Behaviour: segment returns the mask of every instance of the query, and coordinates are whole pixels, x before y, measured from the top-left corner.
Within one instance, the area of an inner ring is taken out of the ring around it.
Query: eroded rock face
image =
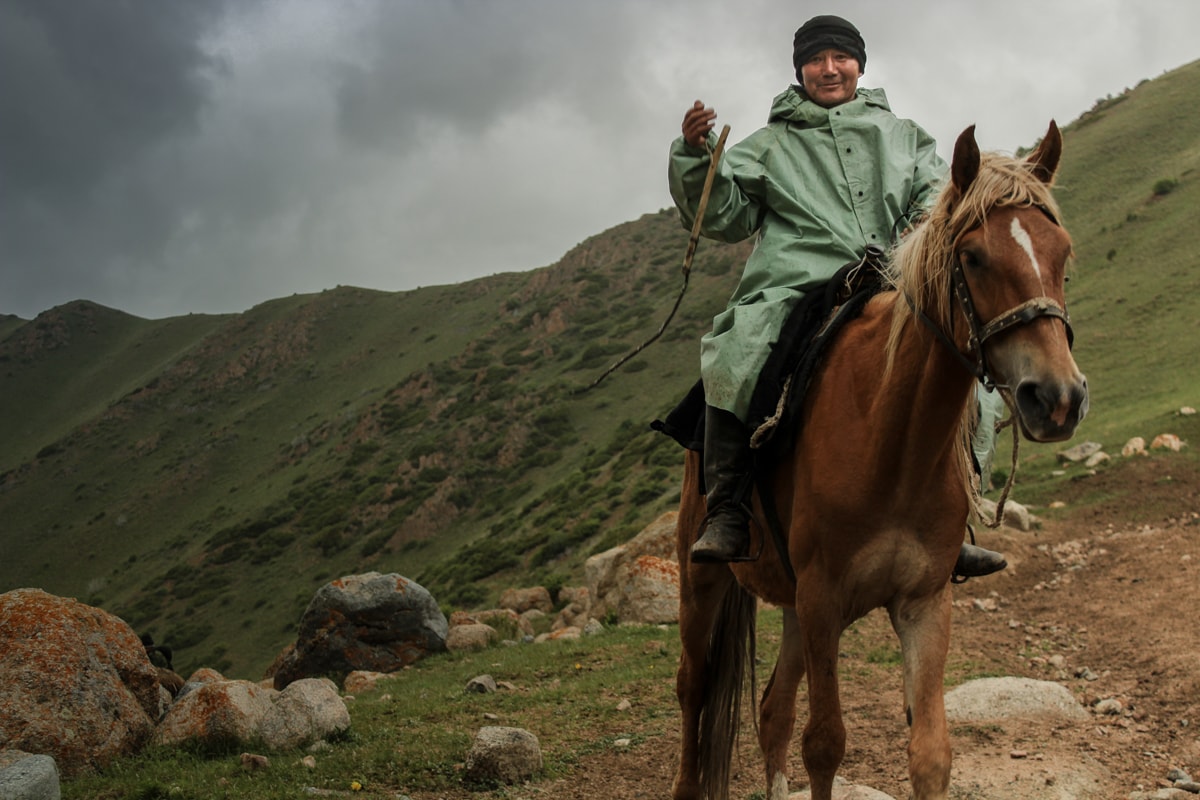
[[[102,767],[116,757],[137,752],[151,736],[160,711],[159,680],[139,638],[124,621],[102,610],[36,589],[19,589],[0,595],[0,704],[0,748],[13,748],[52,756],[65,778]]]
[[[275,688],[282,689],[293,681],[307,677],[332,676],[340,680],[353,671],[393,672],[428,655],[446,650],[448,623],[432,596],[420,585],[400,575],[370,572],[333,581],[318,589],[303,616],[295,648],[279,658],[273,677]]]

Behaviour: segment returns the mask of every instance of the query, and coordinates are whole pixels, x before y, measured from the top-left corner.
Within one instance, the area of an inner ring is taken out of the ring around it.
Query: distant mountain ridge
[[[697,377],[697,340],[727,299],[751,245],[702,242],[682,310],[662,338],[592,391],[581,391],[606,367],[657,330],[681,286],[679,270],[687,235],[670,209],[612,228],[577,245],[552,267],[395,294],[347,287],[274,300],[239,314],[145,320],[81,299],[26,320],[0,317],[0,591],[31,585],[102,606],[175,649],[181,670],[203,664],[255,678],[292,637],[301,611],[318,585],[340,575],[371,570],[399,572],[427,586],[444,605],[489,605],[506,585],[579,583],[585,556],[624,540],[677,501],[681,456],[678,446],[647,429],[648,421],[665,413]],[[1080,436],[1114,439],[1198,397],[1200,382],[1193,365],[1200,306],[1200,278],[1190,237],[1199,203],[1200,123],[1183,100],[1200,94],[1200,61],[1099,103],[1067,128],[1059,195],[1079,259],[1067,294],[1077,336],[1077,359],[1092,380],[1093,410]]]

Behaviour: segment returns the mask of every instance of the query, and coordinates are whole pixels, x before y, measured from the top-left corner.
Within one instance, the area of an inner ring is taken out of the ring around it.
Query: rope
[[[677,312],[688,286],[693,259],[699,241],[701,229],[718,163],[723,151],[730,127],[725,125],[720,134],[715,148],[710,150],[710,162],[682,266],[683,282],[670,313],[659,328],[657,332],[613,364],[589,385],[574,392],[579,393],[593,389],[613,372],[622,366],[648,346],[661,337]]]
[[[991,521],[983,521],[987,527],[993,529],[999,528],[1003,522],[1005,506],[1013,485],[1018,466],[1019,444],[1019,427],[1016,423],[1016,410],[1010,392],[997,388],[1009,411],[1009,418],[996,424],[995,430],[998,433],[1006,427],[1011,427],[1013,437],[1011,466],[1003,489],[996,507],[995,518]]]

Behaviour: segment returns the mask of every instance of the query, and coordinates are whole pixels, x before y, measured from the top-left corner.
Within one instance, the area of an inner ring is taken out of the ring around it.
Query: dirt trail
[[[1162,787],[1171,767],[1200,775],[1200,476],[1187,460],[1166,458],[1074,483],[1063,490],[1068,515],[1031,532],[981,532],[981,543],[1004,550],[1011,564],[1004,573],[955,587],[954,634],[947,673],[1020,676],[1061,682],[1092,712],[1086,722],[1037,721],[952,726],[955,757],[952,796],[961,800],[1040,800],[1121,798]],[[899,798],[909,798],[904,752],[906,735],[897,667],[848,670],[842,685],[849,742],[841,776]],[[627,753],[598,756],[581,765],[573,785],[542,786],[538,795],[559,798],[662,798],[668,796],[679,735],[672,730]],[[757,748],[751,734],[742,742],[732,796],[745,798],[764,788]],[[892,636],[885,617],[878,612],[859,623],[861,636],[886,642]],[[791,789],[802,789],[806,781],[796,738],[792,748]],[[1114,498],[1075,512],[1069,510],[1085,496]],[[1100,713],[1093,704],[1112,698],[1121,705],[1117,713]]]

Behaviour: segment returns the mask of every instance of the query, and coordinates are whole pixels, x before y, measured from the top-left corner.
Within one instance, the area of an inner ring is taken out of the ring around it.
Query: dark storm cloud
[[[146,316],[239,311],[274,297],[346,283],[392,291],[544,266],[590,235],[668,204],[664,158],[684,110],[697,96],[714,105],[736,142],[763,124],[772,97],[792,80],[791,36],[809,11],[787,0],[602,0],[0,0],[0,312],[27,316],[80,297]],[[861,24],[871,57],[865,86],[884,86],[898,114],[916,119],[945,145],[973,121],[985,147],[1011,150],[1040,136],[1051,115],[1066,123],[1100,98],[1193,58],[1200,7],[1192,0],[1019,0],[989,5],[920,0],[907,4],[843,0],[837,11]],[[1064,48],[1062,34],[1086,19],[1086,32]]]
[[[612,101],[621,102],[627,53],[638,42],[628,3],[620,2],[581,4],[542,0],[423,2],[383,2],[373,10],[377,17],[368,28],[366,51],[344,66],[337,95],[341,132],[351,140],[373,146],[402,147],[409,137],[450,129],[467,136],[478,136],[505,115],[518,114],[534,103],[558,102],[583,115],[612,113]]]
[[[171,225],[162,180],[131,168],[181,135],[193,133],[209,95],[210,76],[222,66],[202,49],[199,41],[221,16],[221,2],[161,2],[157,0],[3,0],[0,4],[0,154],[3,191],[0,195],[0,301],[16,296],[27,302],[53,297],[46,288],[75,283],[75,296],[98,295],[106,282],[126,283],[121,273],[155,247],[154,235]]]
[[[106,174],[117,171],[144,149],[193,126],[207,95],[207,74],[220,66],[199,47],[199,37],[219,16],[221,3],[136,0],[114,3],[101,0],[5,0],[0,5],[0,99],[5,112],[0,118],[0,168],[7,184],[4,198],[63,200],[83,194]]]

